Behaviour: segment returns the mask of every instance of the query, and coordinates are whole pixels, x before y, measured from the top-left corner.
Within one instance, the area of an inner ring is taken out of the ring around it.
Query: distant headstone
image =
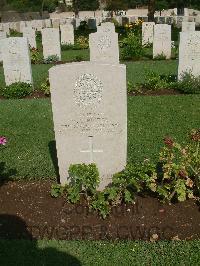
[[[45,24],[44,20],[32,20],[31,23],[32,28],[36,31],[41,31],[44,27],[45,29]]]
[[[97,23],[96,18],[89,18],[88,21],[88,28],[91,30],[95,30],[97,27]]]
[[[195,31],[195,22],[182,22],[182,32],[190,32]]]
[[[99,27],[98,26],[98,31],[89,35],[90,56],[90,61],[95,62],[99,62],[113,64],[118,64],[119,62],[119,53],[118,38],[118,34],[114,32],[113,32],[112,28],[105,28],[107,27],[100,28],[103,26]],[[106,30],[108,29],[109,31]]]
[[[60,24],[60,20],[58,19],[52,19],[52,24],[53,28],[58,28],[59,30]]]
[[[27,26],[25,21],[20,21],[20,33],[23,33],[24,30]]]
[[[29,46],[32,48],[37,48],[36,39],[36,37],[35,30],[31,28],[27,27],[23,29],[23,37],[26,37],[28,40]]]
[[[44,59],[46,59],[50,56],[57,55],[60,61],[61,59],[61,53],[60,38],[60,34],[59,29],[53,28],[44,28],[46,29],[42,29],[42,39],[43,51],[43,55]]]
[[[7,35],[10,35],[10,30],[9,23],[3,23],[3,31],[6,32]]]
[[[60,178],[61,183],[65,184],[70,182],[68,172],[70,164],[84,163],[86,164],[95,163],[99,169],[101,181],[99,189],[101,190],[111,182],[111,178],[113,174],[122,170],[126,166],[127,146],[127,124],[126,79],[126,67],[123,65],[114,65],[85,62],[76,63],[61,65],[51,68],[49,72],[50,76],[51,94],[55,135],[59,168]]]
[[[185,73],[190,73],[195,76],[200,76],[200,31],[195,31],[197,32],[181,32],[180,35],[179,55],[179,61],[178,76],[180,80]]]
[[[123,16],[122,19],[122,26],[130,25],[129,24],[129,17]]]
[[[23,82],[32,84],[32,73],[31,66],[29,49],[28,42],[27,38],[21,37],[12,37],[10,38],[4,39],[0,41],[0,45],[2,45],[2,50],[3,66],[6,85],[9,85],[16,82]]]
[[[44,21],[46,29],[47,28],[51,28],[52,27],[51,20],[52,19],[45,19]]]
[[[153,22],[143,22],[142,25],[142,45],[146,45],[151,44],[153,43],[154,33],[154,29],[155,23]]]
[[[4,39],[8,38],[7,37],[7,36],[6,32],[2,31],[0,31],[0,41]],[[2,56],[2,52],[1,51],[2,47],[2,43],[0,42],[0,61],[1,63],[3,59]]]
[[[115,32],[115,27],[114,23],[109,22],[105,22],[100,24],[102,25],[97,27],[97,32],[103,32],[108,34],[109,33]]]
[[[61,35],[61,44],[69,44],[74,45],[74,28],[72,24],[67,24],[63,25],[60,25]]]
[[[171,25],[174,23],[174,18],[170,16],[171,17],[166,17],[166,24]]]
[[[154,28],[154,32],[153,51],[153,58],[154,58],[161,55],[166,57],[166,59],[170,59],[171,57],[171,25],[163,24],[156,24]]]

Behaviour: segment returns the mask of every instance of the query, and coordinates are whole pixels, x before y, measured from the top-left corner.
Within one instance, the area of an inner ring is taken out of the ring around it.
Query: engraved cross
[[[89,136],[89,149],[87,150],[82,150],[79,152],[84,153],[89,153],[90,155],[90,163],[93,163],[94,162],[94,158],[93,157],[94,153],[103,153],[103,150],[96,150],[94,149],[93,140],[93,136]]]

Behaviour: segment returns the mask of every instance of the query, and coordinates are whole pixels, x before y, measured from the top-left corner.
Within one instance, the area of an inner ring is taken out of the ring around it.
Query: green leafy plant
[[[134,82],[128,81],[127,86],[127,91],[129,94],[132,93],[139,93],[137,94],[142,93],[142,89],[140,85],[136,84],[137,85],[133,84],[133,83]]]
[[[41,84],[41,91],[47,96],[51,95],[50,94],[50,85],[49,78],[47,78],[46,81]]]
[[[188,94],[200,94],[200,76],[196,77],[190,73],[183,73],[181,79],[176,83],[172,84],[172,88],[180,91],[181,92]]]
[[[26,96],[31,94],[33,92],[33,88],[31,84],[26,83],[22,82],[17,82],[5,87],[2,92],[2,94],[5,98],[12,99],[22,98]]]
[[[61,50],[64,51],[69,50],[73,50],[74,49],[74,45],[70,44],[62,44],[61,46]]]
[[[59,196],[63,196],[64,193],[66,188],[62,186],[59,184],[54,184],[53,186],[52,184],[51,191],[51,196],[55,198],[58,198]]]
[[[143,85],[144,88],[148,90],[157,90],[162,89],[169,88],[168,83],[165,77],[163,77],[157,73],[152,71],[150,72],[148,72],[146,77],[146,81]]]
[[[40,54],[38,50],[39,49],[34,48],[30,48],[31,62],[33,64],[40,64],[41,62]]]
[[[156,191],[161,198],[170,202],[175,199],[179,201],[184,201],[188,198],[193,198],[195,190],[200,194],[200,154],[199,150],[200,140],[200,130],[193,130],[190,135],[190,141],[187,146],[183,147],[179,144],[169,137],[164,138],[165,146],[160,154],[160,165],[159,180]]]
[[[81,194],[84,195],[90,208],[99,212],[100,215],[105,219],[111,211],[111,207],[123,203],[134,203],[135,195],[140,194],[152,193],[159,198],[170,203],[174,200],[183,201],[189,198],[194,198],[200,196],[200,129],[190,131],[190,142],[183,147],[167,136],[164,140],[165,145],[160,154],[160,158],[158,164],[151,163],[147,158],[143,163],[130,164],[122,171],[113,175],[112,183],[102,191],[97,191],[99,183],[99,175],[98,170],[95,164],[85,165],[87,164],[76,164],[70,166],[69,171],[70,184],[64,187],[57,185],[52,185],[51,195],[54,197],[58,197],[66,194],[67,198],[71,203],[75,203],[79,202],[81,198]]]
[[[44,58],[44,63],[46,64],[50,64],[59,62],[59,59],[58,55],[50,55],[52,56],[48,56],[45,60]]]
[[[110,208],[109,202],[105,196],[105,193],[103,192],[97,192],[92,199],[90,208],[95,210],[99,212],[101,216],[105,219],[110,212],[111,209]]]
[[[142,42],[141,38],[137,36],[133,33],[128,33],[128,35],[122,42],[122,51],[121,56],[123,60],[137,60],[142,56],[144,55],[144,51],[142,46]]]
[[[68,197],[70,201],[70,202],[75,203],[79,201],[80,199],[80,192],[84,192],[88,200],[96,191],[97,187],[99,183],[99,173],[97,168],[95,164],[88,164],[90,165],[82,164],[74,164],[76,165],[71,165],[69,168],[69,173],[70,183],[67,189]]]

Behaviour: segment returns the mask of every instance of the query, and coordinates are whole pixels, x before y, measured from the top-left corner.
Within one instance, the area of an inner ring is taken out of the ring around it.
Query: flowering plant
[[[7,140],[4,136],[0,136],[0,145],[1,145],[5,146],[7,142]]]
[[[194,198],[195,194],[199,195],[200,191],[200,153],[199,149],[200,143],[200,129],[193,129],[189,135],[190,141],[187,146],[182,146],[169,137],[166,137],[164,140],[165,146],[160,154],[160,171],[158,179],[159,183],[157,187],[157,191],[160,196],[166,200],[170,202],[174,199],[178,199],[178,201],[183,201],[187,198]]]

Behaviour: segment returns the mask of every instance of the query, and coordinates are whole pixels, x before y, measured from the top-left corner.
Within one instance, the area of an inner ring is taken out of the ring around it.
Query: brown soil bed
[[[114,207],[110,216],[104,220],[95,212],[91,213],[85,203],[78,205],[68,204],[64,198],[55,199],[50,196],[50,191],[51,183],[46,181],[36,182],[23,182],[10,182],[0,186],[0,239],[51,239],[68,240],[72,239],[91,240],[115,240],[134,239],[150,240],[153,235],[158,239],[177,240],[182,239],[191,240],[200,238],[200,214],[199,207],[192,199],[185,202],[169,205],[160,203],[157,199],[149,197],[137,197],[135,204],[129,205],[122,205],[118,207]]]

